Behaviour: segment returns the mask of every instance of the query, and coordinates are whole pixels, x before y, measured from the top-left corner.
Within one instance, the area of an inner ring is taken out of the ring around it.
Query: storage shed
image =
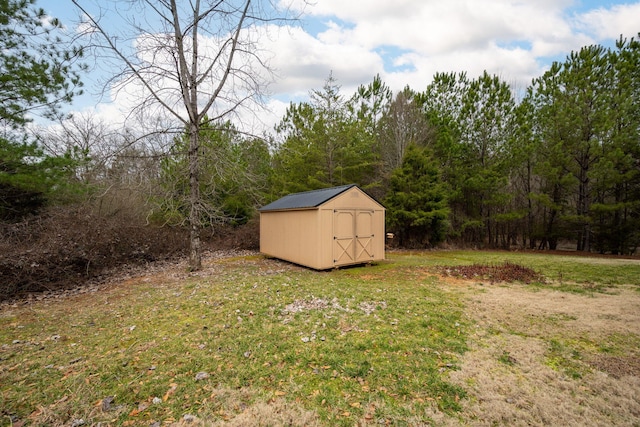
[[[319,270],[383,260],[385,256],[385,208],[354,184],[343,186],[291,194],[260,208],[260,251],[264,254]]]

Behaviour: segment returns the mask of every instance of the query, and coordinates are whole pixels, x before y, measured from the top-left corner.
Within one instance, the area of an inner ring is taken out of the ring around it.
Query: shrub
[[[187,234],[179,229],[151,227],[136,219],[123,214],[108,216],[97,215],[88,208],[75,206],[53,208],[38,216],[33,216],[16,223],[0,225],[0,300],[24,296],[30,293],[73,288],[111,269],[128,264],[141,264],[164,259],[184,253],[187,247]]]

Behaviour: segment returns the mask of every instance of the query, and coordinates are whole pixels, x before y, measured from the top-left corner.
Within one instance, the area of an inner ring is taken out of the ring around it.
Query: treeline
[[[256,208],[288,193],[352,183],[356,183],[387,207],[387,230],[396,234],[398,244],[407,247],[433,247],[443,242],[474,247],[556,249],[561,241],[571,241],[577,250],[619,254],[632,254],[640,243],[640,42],[633,38],[619,40],[613,50],[600,46],[587,46],[556,63],[526,89],[516,90],[498,76],[486,74],[473,78],[464,73],[438,73],[422,92],[408,87],[395,95],[379,76],[352,94],[343,94],[337,80],[330,75],[322,88],[311,90],[308,102],[292,103],[272,133],[260,138],[245,136],[228,122],[205,122],[201,131],[200,198],[203,225],[214,228],[223,222],[241,226],[256,217]],[[13,171],[0,182],[0,213],[4,221],[13,221],[47,204],[83,200],[107,216],[122,211],[135,212],[149,224],[169,226],[186,225],[190,207],[188,144],[186,131],[178,137],[163,133],[140,136],[135,131],[115,133],[105,124],[88,117],[74,117],[58,128],[40,132],[38,147],[4,141],[2,166]]]
[[[403,246],[429,246],[447,240],[466,245],[497,248],[523,247],[555,250],[562,239],[573,242],[577,250],[624,254],[633,253],[640,242],[640,45],[637,40],[619,40],[614,50],[590,45],[554,65],[520,94],[498,77],[487,74],[472,79],[464,73],[437,74],[424,91],[418,92],[408,87],[394,95],[378,77],[346,99],[331,76],[321,90],[312,91],[310,101],[291,105],[276,130],[276,142],[272,157],[273,170],[269,178],[273,198],[291,192],[355,182],[387,206],[388,230],[395,232]]]

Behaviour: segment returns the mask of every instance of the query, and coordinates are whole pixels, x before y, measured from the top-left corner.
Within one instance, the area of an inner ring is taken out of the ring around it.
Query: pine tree
[[[507,190],[508,172],[505,162],[505,146],[511,136],[515,103],[509,86],[498,78],[485,72],[480,78],[470,80],[465,73],[453,74],[437,74],[425,92],[418,96],[429,122],[435,131],[434,149],[443,167],[444,178],[451,188],[449,203],[451,207],[453,227],[463,240],[484,245],[497,246],[502,236],[502,245],[507,243],[505,226],[513,217],[510,207],[510,198]]]
[[[373,182],[376,155],[371,138],[364,123],[359,121],[352,108],[340,93],[340,87],[333,76],[329,76],[321,90],[312,90],[309,101],[290,105],[284,117],[276,129],[282,141],[278,147],[274,156],[274,183],[276,197],[289,193],[354,183],[365,187]]]
[[[43,9],[37,9],[33,7],[35,0],[10,0],[0,2],[0,119],[5,127],[14,128],[21,126],[30,120],[29,115],[40,114],[50,118],[59,117],[61,105],[70,102],[73,97],[81,92],[81,83],[79,74],[75,66],[83,53],[82,49],[75,47],[63,48],[67,45],[59,35],[62,24],[56,19],[48,19]]]
[[[70,160],[67,156],[57,157],[47,156],[35,141],[27,141],[20,131],[37,113],[48,118],[60,117],[60,106],[68,102],[79,93],[81,84],[75,61],[82,56],[82,50],[74,47],[65,50],[63,40],[57,35],[61,25],[58,20],[48,20],[44,10],[33,8],[34,0],[11,0],[0,2],[0,125],[3,129],[3,136],[0,140],[0,220],[17,220],[28,214],[37,212],[51,196],[54,190],[59,191],[65,185],[63,179],[69,172]]]
[[[385,205],[387,209],[387,229],[394,233],[398,236],[399,244],[406,247],[432,247],[445,240],[447,236],[449,209],[447,203],[447,193],[446,186],[440,181],[440,172],[434,159],[428,148],[419,147],[415,144],[410,144],[407,148],[401,167],[395,170],[391,177],[389,194],[385,200]]]

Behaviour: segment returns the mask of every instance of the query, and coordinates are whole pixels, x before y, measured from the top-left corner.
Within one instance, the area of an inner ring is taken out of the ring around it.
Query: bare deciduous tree
[[[155,188],[159,173],[159,159],[163,158],[168,147],[175,139],[170,135],[154,133],[144,134],[137,131],[141,126],[132,129],[118,128],[104,119],[88,113],[78,113],[61,121],[54,126],[32,128],[46,153],[55,156],[72,158],[73,162],[68,167],[73,169],[73,181],[82,183],[84,191],[72,194],[77,200],[94,208],[96,213],[112,216],[118,212],[125,212],[129,215],[144,218],[147,214],[147,200]]]
[[[243,0],[139,0],[111,2],[112,10],[101,0],[96,8],[90,10],[86,1],[71,0],[84,15],[86,34],[92,38],[96,54],[102,54],[107,64],[119,63],[121,72],[108,81],[108,87],[114,87],[124,96],[134,96],[136,110],[143,115],[163,114],[172,116],[179,125],[173,131],[182,132],[186,129],[189,139],[188,151],[190,192],[190,269],[197,270],[201,269],[200,222],[202,207],[200,192],[200,127],[208,121],[215,123],[239,113],[251,101],[259,100],[270,73],[266,52],[259,49],[258,39],[268,33],[270,24],[293,19],[288,10],[278,9],[275,1]]]
[[[382,119],[380,135],[381,141],[381,152],[385,176],[389,176],[393,170],[401,166],[407,147],[413,143],[419,146],[426,146],[433,138],[433,130],[429,124],[421,108],[415,100],[415,94],[407,86],[403,91],[399,92],[391,103],[385,115]]]

